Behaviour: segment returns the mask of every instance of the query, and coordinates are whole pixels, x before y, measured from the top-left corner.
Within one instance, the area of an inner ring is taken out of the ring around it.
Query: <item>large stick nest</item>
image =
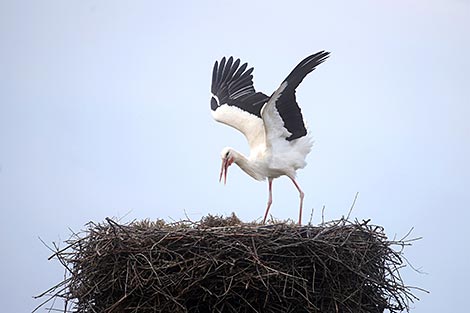
[[[64,249],[57,249],[54,255],[66,268],[65,280],[39,296],[52,299],[61,298],[65,300],[64,312],[176,312],[355,312],[382,312],[387,309],[392,313],[408,310],[410,301],[416,299],[400,278],[399,269],[404,266],[401,248],[409,243],[405,240],[388,241],[381,227],[370,225],[366,222],[351,222],[344,219],[315,226],[298,226],[284,223],[267,225],[243,224],[233,215],[227,218],[208,216],[197,223],[187,222],[172,223],[141,221],[122,225],[110,219],[100,224],[90,223],[86,231],[71,238]],[[393,246],[400,248],[397,252]]]

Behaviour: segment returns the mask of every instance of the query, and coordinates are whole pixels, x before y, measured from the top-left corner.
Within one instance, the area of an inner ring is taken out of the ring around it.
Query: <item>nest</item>
[[[402,249],[394,250],[393,245],[402,248],[410,241],[388,241],[381,227],[358,221],[353,222],[343,219],[315,226],[301,226],[285,223],[266,225],[244,224],[234,215],[227,218],[209,216],[196,223],[186,221],[170,224],[160,221],[145,221],[120,224],[110,219],[98,224],[90,223],[83,233],[74,235],[63,249],[56,249],[54,255],[66,269],[65,280],[39,296],[48,298],[45,302],[62,297],[65,304],[64,312],[173,312],[177,313],[190,312],[355,312],[401,312],[409,309],[409,303],[416,299],[400,278],[399,269],[404,266]]]

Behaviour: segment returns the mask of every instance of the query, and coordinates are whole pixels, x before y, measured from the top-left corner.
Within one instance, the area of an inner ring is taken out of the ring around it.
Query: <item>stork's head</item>
[[[222,175],[224,178],[224,184],[226,184],[226,180],[227,176],[228,168],[234,161],[235,155],[234,150],[228,147],[227,147],[222,150],[221,155],[222,162],[219,180],[219,183],[222,179]]]

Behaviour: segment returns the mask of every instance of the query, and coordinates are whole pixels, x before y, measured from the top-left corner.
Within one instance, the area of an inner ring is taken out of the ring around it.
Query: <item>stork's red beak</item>
[[[224,178],[224,186],[226,183],[228,168],[229,167],[231,163],[229,159],[227,158],[223,158],[222,161],[221,169],[219,178],[219,182],[221,182],[222,178],[222,175]]]

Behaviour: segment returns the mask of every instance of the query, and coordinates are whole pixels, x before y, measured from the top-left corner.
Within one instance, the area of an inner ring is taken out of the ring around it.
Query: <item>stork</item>
[[[304,193],[296,180],[296,171],[306,166],[305,158],[311,150],[312,143],[307,133],[301,110],[296,101],[295,90],[307,75],[328,58],[329,52],[321,51],[307,57],[299,63],[285,79],[271,96],[256,91],[253,84],[253,68],[247,69],[248,63],[241,64],[240,59],[228,58],[223,57],[220,62],[216,61],[213,68],[211,92],[212,93],[211,104],[212,116],[217,121],[233,127],[244,134],[250,147],[250,153],[248,157],[230,147],[224,148],[221,153],[222,163],[219,179],[226,183],[228,168],[234,163],[255,180],[264,181],[267,177],[269,194],[263,222],[265,224],[272,201],[272,183],[274,179],[284,175],[290,178],[299,193],[300,199],[299,219],[297,224],[301,225]]]

